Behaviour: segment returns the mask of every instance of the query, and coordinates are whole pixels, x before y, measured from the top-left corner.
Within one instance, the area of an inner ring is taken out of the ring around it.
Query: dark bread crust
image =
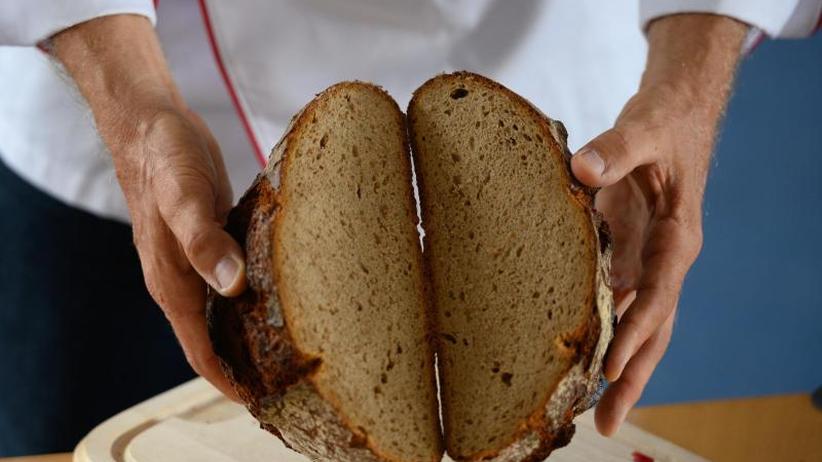
[[[283,395],[289,387],[314,371],[319,364],[319,359],[308,357],[295,349],[287,328],[282,322],[282,314],[276,312],[278,306],[268,307],[269,298],[274,294],[270,230],[277,207],[275,192],[266,178],[260,175],[230,214],[226,229],[247,252],[247,272],[249,289],[237,298],[225,298],[209,288],[206,313],[209,332],[213,347],[228,378],[253,415],[259,419],[268,401]],[[282,438],[280,432],[270,424],[263,427]]]
[[[281,270],[276,263],[276,234],[278,210],[287,206],[288,198],[282,196],[278,188],[288,172],[289,142],[298,137],[323,99],[347,89],[365,89],[378,92],[395,106],[400,127],[404,125],[404,117],[392,98],[380,88],[363,82],[343,82],[328,88],[296,114],[283,137],[273,150],[266,167],[229,215],[226,229],[246,251],[248,290],[239,297],[227,299],[210,289],[208,296],[206,314],[211,341],[225,373],[251,413],[261,422],[261,427],[276,435],[289,447],[315,460],[340,461],[396,461],[391,456],[381,453],[363,430],[353,426],[339,410],[339,405],[316,386],[312,377],[321,364],[321,359],[304,354],[293,341],[286,313],[276,287]],[[401,150],[407,154],[404,164],[408,180],[408,201],[413,205],[410,156],[404,130]],[[435,389],[435,374],[431,358],[430,377],[431,390]],[[411,216],[410,220],[417,224],[417,216]],[[432,412],[436,416],[436,401]],[[441,455],[441,441],[437,449]],[[438,456],[431,461],[440,461]]]
[[[303,353],[293,342],[276,288],[279,269],[275,265],[273,237],[278,210],[288,201],[278,191],[281,170],[287,175],[288,141],[298,135],[321,99],[335,91],[364,83],[348,82],[330,87],[296,115],[283,138],[274,149],[269,164],[230,214],[226,230],[246,249],[249,290],[238,298],[227,299],[212,291],[208,295],[207,314],[209,330],[215,350],[227,375],[253,415],[261,422],[261,426],[280,437],[288,446],[316,460],[355,461],[387,461],[391,459],[374,448],[367,434],[352,426],[338,411],[338,405],[322,395],[311,379],[321,360]],[[613,310],[607,283],[610,243],[604,223],[593,209],[594,190],[578,183],[570,173],[570,154],[565,144],[566,133],[562,125],[543,116],[526,101],[495,82],[470,73],[457,73],[432,79],[415,92],[415,96],[436,79],[474,79],[496,90],[506,92],[528,107],[545,131],[545,139],[554,144],[551,151],[562,152],[568,169],[569,190],[583,208],[590,213],[593,233],[600,251],[596,293],[592,295],[592,313],[590,322],[586,323],[568,340],[577,355],[564,380],[558,384],[550,399],[534,412],[514,439],[490,451],[468,456],[463,460],[541,461],[554,449],[566,445],[573,434],[572,418],[590,406],[599,384],[601,362],[611,334]],[[426,308],[433,311],[428,257],[423,255]],[[413,133],[413,116],[409,111],[408,129]],[[433,388],[435,370],[431,367],[431,383]],[[432,335],[431,343],[437,345],[437,339]],[[409,201],[414,201],[409,188]]]
[[[564,374],[565,378],[558,383],[546,402],[540,405],[511,440],[502,442],[495,447],[475,454],[457,454],[449,447],[449,455],[457,460],[475,461],[490,460],[498,462],[519,461],[535,462],[544,460],[555,449],[567,445],[574,433],[573,417],[594,405],[601,390],[601,364],[612,335],[614,311],[608,276],[610,267],[611,241],[607,227],[601,215],[593,207],[596,189],[585,186],[572,175],[570,166],[571,154],[567,147],[567,131],[561,123],[548,118],[526,100],[495,81],[473,73],[463,71],[435,76],[416,90],[407,110],[408,128],[417,172],[421,171],[418,148],[415,135],[415,102],[423,93],[436,86],[445,85],[464,88],[464,82],[468,81],[505,94],[528,112],[543,131],[545,140],[551,145],[551,151],[561,153],[570,193],[576,202],[591,218],[591,236],[597,247],[597,272],[591,302],[590,319],[566,340],[575,352],[575,357]],[[418,176],[420,201],[422,205],[423,223],[429,222],[425,198],[424,174]],[[446,406],[442,410],[447,447],[450,422]],[[427,275],[431,274],[430,252],[423,255]],[[437,339],[435,345],[437,353],[441,353],[441,340]],[[447,373],[441,369],[443,383],[447,383]],[[425,248],[430,249],[428,233]]]

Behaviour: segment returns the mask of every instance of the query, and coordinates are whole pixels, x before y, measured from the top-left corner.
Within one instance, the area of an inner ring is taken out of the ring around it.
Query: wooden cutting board
[[[123,412],[106,421],[91,432],[75,449],[73,462],[309,462],[306,458],[288,449],[274,436],[260,429],[255,421],[243,407],[226,399],[203,379],[195,379]],[[614,438],[603,438],[594,429],[592,412],[588,412],[576,418],[577,432],[570,445],[554,452],[550,458],[550,462],[675,462],[702,462],[706,460],[626,423]],[[442,462],[452,461],[447,456]]]

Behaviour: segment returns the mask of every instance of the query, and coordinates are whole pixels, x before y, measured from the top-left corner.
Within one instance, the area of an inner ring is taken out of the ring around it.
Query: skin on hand
[[[192,368],[233,400],[238,398],[221,370],[208,336],[205,315],[206,283],[227,297],[239,295],[246,287],[244,255],[241,248],[223,229],[232,201],[232,193],[218,145],[203,121],[186,107],[172,80],[153,28],[147,19],[139,16],[113,15],[89,21],[62,32],[53,38],[54,55],[61,61],[92,109],[98,131],[111,152],[118,179],[125,195],[133,225],[134,241],[138,251],[147,288],[167,316]]]
[[[671,337],[681,286],[702,245],[702,199],[717,127],[726,103],[747,26],[730,19],[709,15],[676,15],[654,21],[648,30],[649,50],[648,62],[640,89],[626,105],[613,127],[584,146],[572,157],[572,170],[580,182],[600,188],[595,205],[604,215],[613,234],[614,250],[611,278],[619,322],[604,364],[604,374],[611,383],[597,406],[595,420],[600,433],[609,436],[615,433],[641,395],[654,369],[663,356]]]

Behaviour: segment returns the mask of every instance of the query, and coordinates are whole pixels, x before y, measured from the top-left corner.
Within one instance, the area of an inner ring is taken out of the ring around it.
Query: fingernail
[[[624,422],[628,415],[629,408],[624,406],[619,408],[616,412],[617,417],[616,422],[617,423],[612,432],[612,435],[618,432],[619,429]]]
[[[589,169],[598,176],[601,176],[605,169],[605,163],[601,156],[597,152],[597,151],[591,148],[586,147],[577,152],[577,153],[574,157],[579,158],[582,162],[586,164]]]
[[[606,379],[610,382],[614,382],[618,380],[620,376],[620,374],[615,370],[611,368],[606,367],[603,373]]]
[[[234,258],[230,256],[226,256],[219,261],[215,269],[215,275],[218,285],[217,289],[221,291],[225,290],[233,286],[237,278],[240,266],[238,261]]]
[[[613,382],[617,381],[620,377],[624,367],[624,364],[621,358],[613,357],[615,356],[613,350],[609,349],[607,353],[603,374],[609,382]]]

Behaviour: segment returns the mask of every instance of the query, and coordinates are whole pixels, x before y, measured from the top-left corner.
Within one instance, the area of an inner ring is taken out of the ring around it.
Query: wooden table
[[[813,407],[810,395],[784,395],[747,399],[727,400],[645,407],[632,411],[628,419],[636,425],[691,451],[718,462],[813,461],[822,460],[822,411]],[[0,459],[4,462],[71,462],[71,454],[50,455],[18,458]]]
[[[822,410],[814,407],[809,394],[800,394],[704,402],[648,407],[636,409],[628,417],[632,423],[652,433],[714,461],[800,461],[811,462],[822,461]]]

